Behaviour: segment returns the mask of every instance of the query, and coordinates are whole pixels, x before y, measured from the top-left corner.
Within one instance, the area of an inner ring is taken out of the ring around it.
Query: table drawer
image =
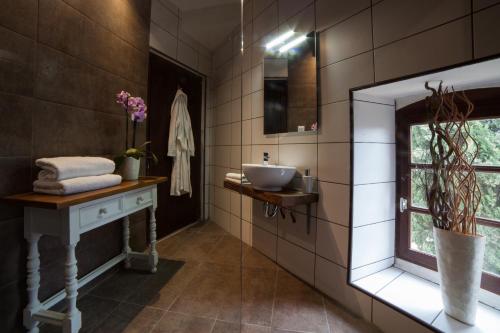
[[[125,210],[134,209],[134,208],[142,206],[146,204],[150,204],[152,202],[153,198],[152,189],[147,189],[149,190],[146,190],[127,195],[125,196],[124,201],[124,206]]]
[[[90,206],[83,208],[79,209],[80,221],[80,228],[97,223],[107,218],[120,214],[123,210],[121,198],[117,198],[106,201]]]

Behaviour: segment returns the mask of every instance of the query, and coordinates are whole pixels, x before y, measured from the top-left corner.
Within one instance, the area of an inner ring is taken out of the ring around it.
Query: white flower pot
[[[125,180],[137,180],[139,176],[140,164],[140,160],[132,157],[126,157],[123,163],[122,170],[122,178]]]
[[[452,317],[470,325],[475,325],[477,307],[481,278],[485,247],[485,238],[479,235],[475,236],[462,234],[433,227],[433,231],[436,250],[438,270],[440,278],[440,285],[442,298],[445,312]]]

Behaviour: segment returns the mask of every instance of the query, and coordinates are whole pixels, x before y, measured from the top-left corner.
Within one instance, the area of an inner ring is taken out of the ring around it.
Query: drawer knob
[[[143,197],[141,196],[140,195],[137,199],[136,203],[137,203],[138,206],[142,201],[144,201]]]
[[[100,208],[98,214],[99,216],[103,216],[103,215],[107,214],[107,209],[105,208]]]

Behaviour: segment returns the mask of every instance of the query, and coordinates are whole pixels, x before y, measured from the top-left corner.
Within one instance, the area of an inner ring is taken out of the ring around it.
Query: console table
[[[28,244],[27,269],[27,281],[28,303],[23,314],[23,323],[30,333],[36,333],[40,322],[61,326],[63,333],[76,333],[81,327],[81,314],[76,305],[78,289],[121,261],[125,261],[125,267],[130,268],[136,260],[145,262],[150,272],[155,272],[158,260],[158,254],[156,250],[156,229],[155,212],[157,205],[157,184],[165,182],[167,177],[143,177],[136,181],[124,181],[119,185],[103,189],[65,196],[48,195],[36,193],[28,193],[15,195],[4,198],[8,203],[24,205],[24,234]],[[77,279],[77,261],[75,255],[75,249],[81,234],[110,223],[123,217],[123,249],[122,253],[80,279]],[[65,288],[41,303],[38,298],[40,282],[38,241],[42,235],[50,235],[58,237],[66,249],[65,273],[64,271]],[[129,215],[144,208],[149,209],[150,240],[149,253],[133,252],[129,245]],[[53,305],[65,298],[67,302],[67,310],[63,313],[49,310]]]

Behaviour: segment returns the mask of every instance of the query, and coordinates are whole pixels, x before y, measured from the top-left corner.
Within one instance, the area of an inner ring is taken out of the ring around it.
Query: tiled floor
[[[157,274],[151,275],[121,270],[100,283],[79,299],[79,307],[82,311],[83,325],[81,332],[144,332],[167,333],[173,332],[202,333],[243,332],[247,333],[322,332],[332,333],[377,332],[376,328],[352,315],[342,308],[276,265],[261,254],[247,246],[211,222],[195,226],[158,243],[158,251],[162,259]],[[43,326],[41,332],[58,332],[49,326]]]

